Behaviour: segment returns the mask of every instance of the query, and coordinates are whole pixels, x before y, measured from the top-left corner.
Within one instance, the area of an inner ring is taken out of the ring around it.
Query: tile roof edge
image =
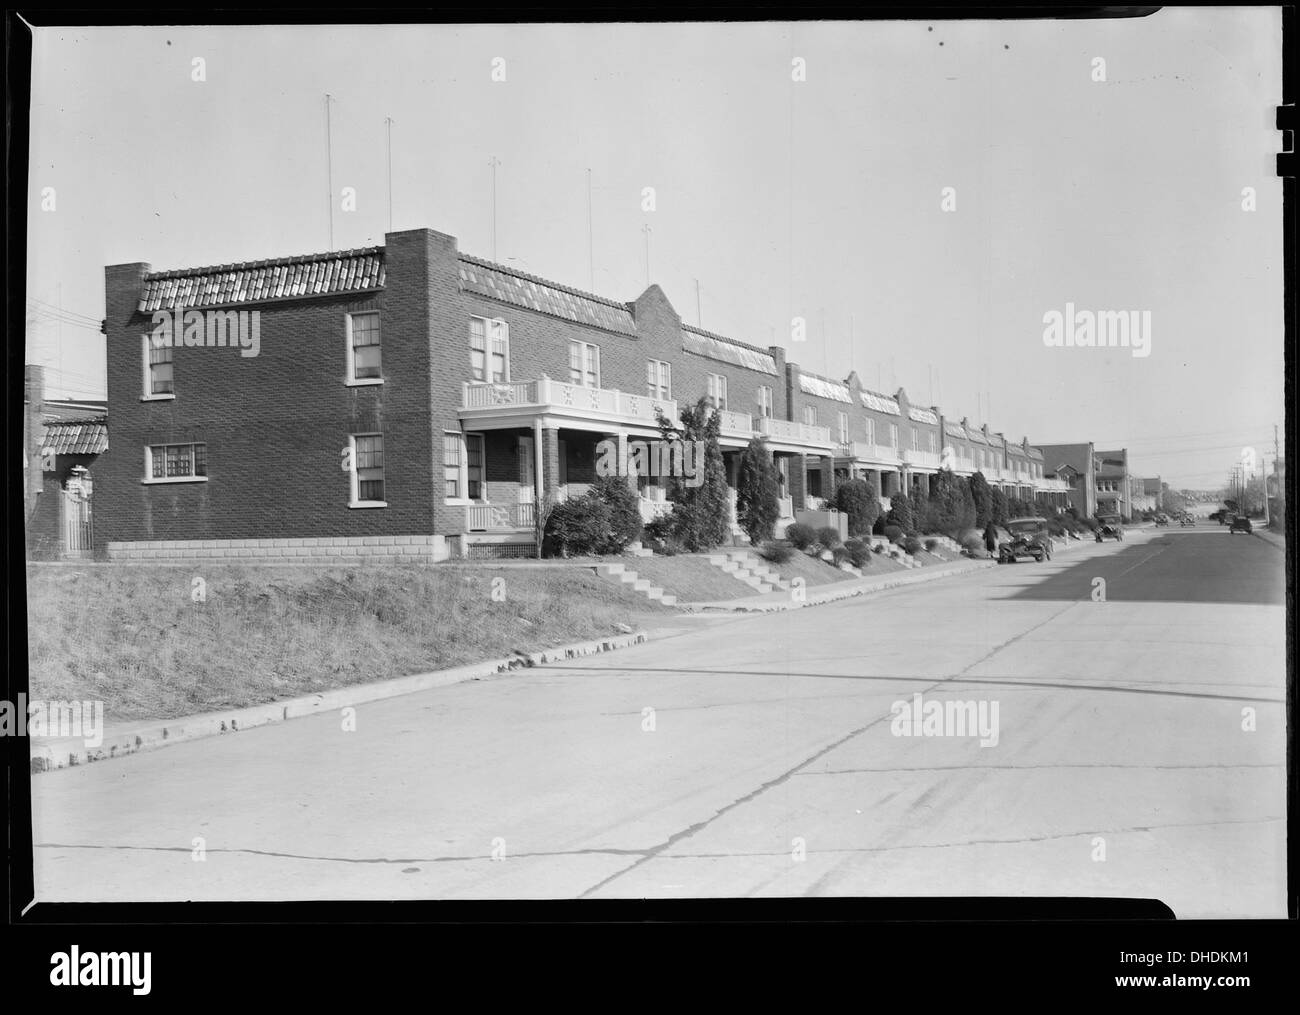
[[[692,325],[682,324],[681,331],[712,339],[769,357],[774,359],[770,349],[764,348]]]
[[[172,278],[178,278],[234,272],[274,266],[314,263],[345,258],[378,255],[382,258],[386,249],[382,246],[368,247],[267,259],[197,267],[172,269],[147,273],[144,277],[144,281],[157,281]]]
[[[599,303],[632,315],[632,305],[588,292],[529,273],[517,270],[490,260],[461,252],[457,255],[459,260],[506,274],[519,279],[546,286],[568,294]]]

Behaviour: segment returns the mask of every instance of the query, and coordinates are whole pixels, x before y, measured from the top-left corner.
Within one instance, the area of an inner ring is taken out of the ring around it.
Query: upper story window
[[[811,426],[816,425],[816,410],[814,406],[810,405],[805,405],[802,409],[802,420],[804,424]]]
[[[849,417],[847,413],[842,411],[838,413],[838,420],[839,442],[846,445],[849,441]]]
[[[657,399],[667,400],[671,399],[671,365],[667,362],[650,359],[647,363],[647,393],[649,397]]]
[[[347,379],[349,383],[382,383],[381,363],[380,316],[378,312],[353,313],[347,316],[347,329],[348,333],[347,356],[348,360]]]
[[[146,482],[173,482],[200,481],[206,479],[206,443],[188,443],[169,445],[154,445],[146,447]]]
[[[382,434],[352,434],[351,506],[385,506],[384,469],[384,443]]]
[[[773,392],[771,387],[766,385],[759,385],[757,391],[757,403],[758,413],[761,418],[770,418],[773,414]]]
[[[891,423],[889,426],[889,447],[898,448],[899,444],[898,435],[898,425]]]
[[[864,430],[866,438],[866,443],[875,444],[875,420],[867,416],[864,420]]]
[[[143,339],[143,397],[147,399],[152,398],[174,398],[173,350],[170,344],[155,340],[147,334]]]
[[[509,328],[505,320],[471,317],[469,325],[471,373],[474,380],[502,383],[509,381]]]
[[[937,453],[937,434],[931,430],[927,435],[928,437],[928,448],[931,453]]]
[[[710,403],[717,409],[724,410],[728,409],[727,398],[727,379],[725,375],[709,373],[707,377],[707,393]]]
[[[596,388],[600,387],[600,378],[599,347],[593,344],[579,341],[570,341],[569,349],[570,383],[581,386]]]
[[[911,430],[911,449],[916,452],[920,452],[920,429],[914,426]]]

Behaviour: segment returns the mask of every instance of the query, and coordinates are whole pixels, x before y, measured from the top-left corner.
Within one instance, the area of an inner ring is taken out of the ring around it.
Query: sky
[[[649,281],[660,285],[685,321],[761,347],[779,343],[803,369],[894,391],[1020,440],[1129,448],[1132,471],[1181,487],[1218,488],[1246,446],[1272,461],[1274,425],[1283,430],[1282,186],[1275,174],[1281,82],[1281,17],[1278,8],[1166,8],[1145,19],[823,23],[276,27],[36,29],[33,46],[26,362],[45,364],[50,397],[104,397],[103,266],[145,260],[157,271],[382,244],[390,214],[387,120],[391,118],[391,226],[432,228],[457,236],[460,250],[619,301],[634,301]],[[1150,311],[1150,349],[1047,347],[1045,314]],[[355,210],[342,210],[344,187],[355,188]],[[794,341],[793,319],[806,321],[806,339]]]

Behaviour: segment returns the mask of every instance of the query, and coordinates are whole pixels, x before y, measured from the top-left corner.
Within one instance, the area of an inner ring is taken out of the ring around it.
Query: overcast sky
[[[392,117],[392,226],[430,227],[458,236],[461,251],[493,257],[492,168],[496,158],[497,260],[564,284],[590,290],[587,169],[591,170],[595,292],[629,302],[646,287],[645,224],[650,224],[649,271],[685,320],[704,327],[756,345],[782,344],[803,368],[894,390],[1030,442],[1128,446],[1134,471],[1182,486],[1219,486],[1244,445],[1273,456],[1273,424],[1283,424],[1282,186],[1274,174],[1281,81],[1280,12],[1276,9],[1166,9],[1145,20],[557,26],[38,29],[34,41],[29,238],[28,362],[45,363],[53,397],[104,396],[104,341],[92,324],[103,316],[103,265],[142,260],[161,270],[329,250],[324,94],[332,94],[333,189],[356,188],[356,211],[334,211],[334,249],[382,244],[389,218],[385,118]],[[1070,301],[1081,311],[1151,311],[1151,352],[1044,346],[1044,315]],[[809,322],[806,342],[789,340],[794,316]],[[55,187],[56,211],[40,210],[44,187]],[[1256,212],[1242,210],[1245,187],[1254,188]],[[807,80],[792,81],[792,59],[802,59]],[[655,210],[642,211],[644,187],[654,187]],[[199,57],[207,80],[191,80]],[[940,206],[951,186],[956,209]]]

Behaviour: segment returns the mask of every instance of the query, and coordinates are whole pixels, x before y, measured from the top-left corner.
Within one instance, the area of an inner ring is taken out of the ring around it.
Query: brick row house
[[[782,525],[824,506],[839,477],[870,476],[884,496],[927,485],[953,442],[976,449],[989,470],[1028,450],[944,419],[939,409],[864,388],[855,373],[841,381],[804,371],[778,345],[764,348],[684,324],[660,288],[653,284],[631,303],[603,298],[461,253],[453,236],[423,229],[388,233],[383,247],[155,273],[143,262],[106,267],[107,370],[112,442],[96,462],[96,545],[113,558],[240,556],[287,558],[375,555],[427,559],[534,554],[537,506],[581,494],[594,480],[602,441],[618,447],[659,438],[658,413],[677,421],[680,410],[705,395],[719,414],[724,463],[733,492],[741,453],[755,434],[765,437],[780,476]],[[644,519],[667,511],[663,478],[636,478]],[[1028,494],[1050,491],[1040,468],[1015,475]],[[975,468],[973,455],[956,459],[968,475]]]

